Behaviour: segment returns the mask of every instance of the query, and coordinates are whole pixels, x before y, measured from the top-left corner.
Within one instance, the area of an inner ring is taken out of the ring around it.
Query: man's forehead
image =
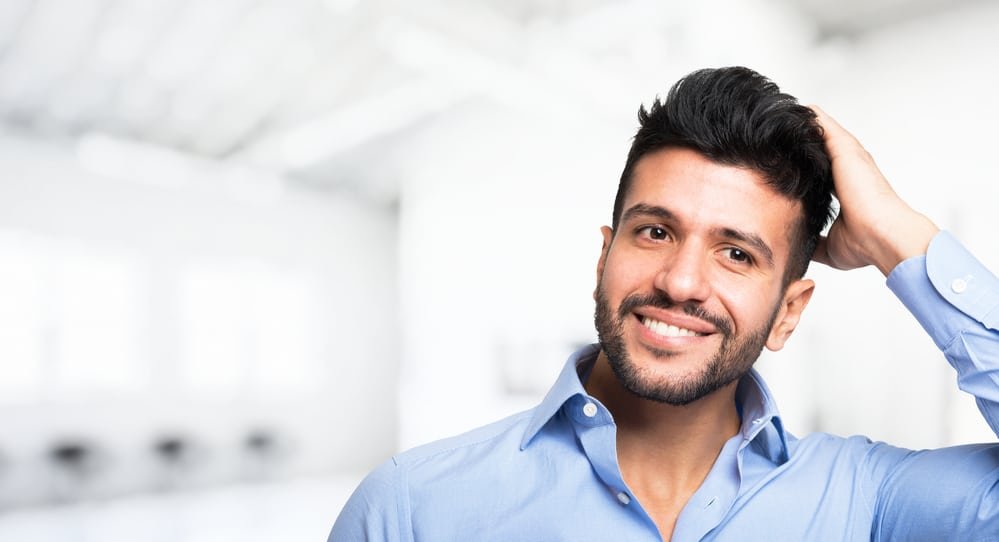
[[[657,185],[667,189],[672,181],[692,181],[705,190],[724,190],[741,189],[748,193],[759,192],[770,206],[790,208],[797,211],[801,210],[801,201],[779,191],[763,172],[747,165],[731,163],[715,160],[695,150],[684,147],[667,147],[649,153],[638,160],[633,171],[631,186],[625,198],[625,209],[636,203],[634,185],[644,181],[653,187]],[[727,183],[717,183],[710,181],[731,180],[737,182]]]

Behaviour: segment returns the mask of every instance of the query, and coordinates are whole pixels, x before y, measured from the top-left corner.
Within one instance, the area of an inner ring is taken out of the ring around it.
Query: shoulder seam
[[[397,486],[398,486],[397,495],[397,503],[399,518],[398,527],[400,540],[412,542],[414,538],[409,493],[408,473],[406,469],[398,468],[396,470]],[[393,461],[397,467],[400,466],[393,456]]]
[[[509,426],[473,441],[456,443],[448,447],[439,449],[427,454],[416,457],[409,461],[404,460],[402,456],[419,449],[419,447],[408,450],[392,457],[393,462],[396,466],[406,468],[413,464],[430,460],[440,455],[452,452],[460,449],[478,445],[498,438],[507,431],[511,430],[519,419],[531,414],[534,410],[527,410],[509,416],[506,420],[514,420]],[[460,439],[462,435],[456,435],[442,440]],[[503,419],[493,423],[496,424],[502,423]],[[489,426],[484,426],[477,429],[479,430],[484,429]],[[425,445],[430,447],[434,442]]]

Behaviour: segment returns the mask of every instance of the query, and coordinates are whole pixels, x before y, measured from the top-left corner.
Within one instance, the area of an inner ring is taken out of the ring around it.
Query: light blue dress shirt
[[[355,491],[337,519],[329,538],[331,542],[386,541],[661,541],[657,527],[622,479],[616,456],[615,424],[609,411],[582,388],[599,350],[594,344],[573,354],[545,399],[537,407],[476,430],[399,454],[370,474]],[[822,433],[798,439],[785,430],[771,394],[755,370],[741,380],[736,393],[743,429],[725,444],[709,474],[678,516],[672,540],[750,541],[893,540],[918,541],[999,541],[999,445],[993,443],[914,452],[859,437],[844,438]],[[889,276],[888,285],[924,327],[958,373],[959,386],[976,397],[979,408],[994,431],[999,432],[999,281],[946,232],[936,235],[926,255],[903,261]]]

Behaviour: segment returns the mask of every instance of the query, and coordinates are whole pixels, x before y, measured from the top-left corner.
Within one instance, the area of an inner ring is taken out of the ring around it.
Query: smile
[[[642,324],[650,330],[658,335],[666,337],[676,337],[701,336],[704,334],[687,329],[667,324],[663,322],[652,319],[648,317],[641,317]]]

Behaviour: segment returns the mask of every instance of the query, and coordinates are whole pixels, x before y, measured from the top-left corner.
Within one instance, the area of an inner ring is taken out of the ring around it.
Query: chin
[[[677,406],[687,405],[712,394],[741,378],[751,369],[752,363],[737,364],[726,364],[723,357],[718,356],[694,359],[681,359],[686,357],[674,352],[669,353],[640,351],[633,355],[628,351],[622,357],[620,349],[612,352],[605,350],[608,361],[619,383],[628,391],[639,398]]]

